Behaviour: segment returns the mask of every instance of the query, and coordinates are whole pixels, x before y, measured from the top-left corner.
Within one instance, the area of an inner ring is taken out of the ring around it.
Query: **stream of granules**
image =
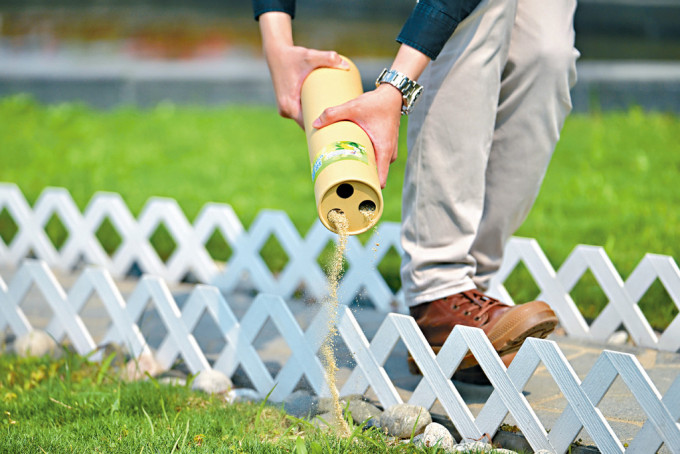
[[[328,324],[328,333],[321,347],[322,356],[325,363],[326,373],[333,403],[333,415],[336,422],[339,435],[347,437],[350,433],[349,428],[342,415],[342,408],[339,401],[339,396],[336,384],[336,375],[337,367],[334,354],[334,338],[337,334],[338,303],[338,286],[342,271],[343,259],[348,237],[348,221],[344,213],[337,210],[332,210],[327,217],[337,230],[339,237],[329,271],[329,295],[325,302],[327,305],[329,317]]]

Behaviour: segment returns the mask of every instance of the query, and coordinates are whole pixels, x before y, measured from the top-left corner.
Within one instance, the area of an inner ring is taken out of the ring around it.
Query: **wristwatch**
[[[384,83],[388,83],[398,89],[402,94],[403,103],[401,111],[402,115],[408,115],[412,110],[423,90],[423,87],[416,82],[411,80],[405,75],[395,70],[385,68],[377,79],[376,82],[376,87]]]

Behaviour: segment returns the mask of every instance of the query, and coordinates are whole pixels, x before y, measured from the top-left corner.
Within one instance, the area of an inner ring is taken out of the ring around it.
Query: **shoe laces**
[[[494,306],[503,304],[498,300],[488,296],[476,290],[471,290],[469,291],[462,292],[462,296],[463,296],[471,303],[479,307],[479,311],[476,315],[476,318],[479,318]]]

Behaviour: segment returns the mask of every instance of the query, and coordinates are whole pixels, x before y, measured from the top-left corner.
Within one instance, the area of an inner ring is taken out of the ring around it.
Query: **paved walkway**
[[[680,354],[663,352],[626,345],[598,345],[570,339],[563,335],[554,334],[549,337],[556,342],[581,380],[586,376],[604,348],[630,353],[636,356],[662,396],[680,373]],[[610,423],[614,431],[624,443],[631,441],[645,421],[645,415],[620,378],[617,379],[598,407]],[[552,378],[543,365],[539,367],[527,384],[524,394],[545,427],[550,428],[565,409],[566,401]],[[268,322],[256,339],[255,346],[273,375],[278,371],[290,354],[290,350],[272,323]],[[406,366],[407,350],[400,341],[385,364],[386,371],[406,401],[419,382],[420,376],[412,375]],[[109,324],[108,317],[100,301],[92,297],[81,312],[81,317],[96,341],[100,340]],[[204,317],[196,328],[194,335],[208,357],[214,357],[224,346],[214,323],[209,317]],[[52,316],[36,290],[32,288],[21,305],[34,328],[44,328]],[[492,386],[479,386],[453,381],[474,415],[478,414],[493,390]],[[154,310],[147,310],[140,321],[140,327],[151,347],[158,347],[165,335],[165,328]],[[370,341],[384,319],[384,315],[370,308],[358,307],[352,311]],[[289,306],[304,330],[317,311],[316,305],[293,299]],[[254,296],[251,292],[242,292],[225,296],[236,317],[241,317],[247,310]],[[347,378],[354,364],[351,353],[341,344],[338,348],[338,382],[340,387]],[[191,284],[181,284],[170,288],[181,308],[192,288]],[[126,280],[116,283],[125,298],[136,286],[136,280]],[[435,418],[450,425],[441,406],[437,401],[431,411]],[[68,290],[78,275],[64,274],[57,277],[61,285]],[[13,270],[0,267],[0,275],[7,284],[10,280]],[[586,446],[594,444],[586,431],[582,431],[579,437]],[[520,449],[524,445],[521,436],[512,442]],[[244,377],[234,377],[235,383],[247,381]],[[507,416],[505,423],[514,425],[513,417]],[[590,452],[586,447],[582,452]]]

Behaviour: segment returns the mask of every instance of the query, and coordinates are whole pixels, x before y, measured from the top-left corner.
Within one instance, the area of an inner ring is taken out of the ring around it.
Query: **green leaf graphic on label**
[[[312,180],[314,181],[319,173],[331,164],[343,160],[354,160],[362,162],[368,165],[368,157],[365,148],[361,145],[355,142],[349,141],[339,141],[327,145],[317,155],[312,166]]]

